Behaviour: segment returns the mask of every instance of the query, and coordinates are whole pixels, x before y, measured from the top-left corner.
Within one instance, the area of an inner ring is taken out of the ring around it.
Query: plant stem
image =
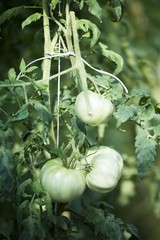
[[[70,12],[71,21],[73,36],[74,45],[75,53],[75,58],[77,71],[79,78],[80,82],[79,83],[80,90],[81,88],[84,92],[84,93],[86,100],[86,104],[89,116],[90,114],[91,116],[91,108],[90,101],[88,95],[87,79],[86,76],[87,76],[83,61],[82,60],[81,53],[79,45],[79,41],[77,29],[76,22],[75,14],[72,10],[72,12]]]
[[[67,41],[68,50],[69,52],[73,52],[74,51],[72,42],[72,38],[71,23],[70,16],[69,7],[69,3],[70,1],[68,0],[66,4],[66,43]],[[73,66],[75,65],[75,58],[71,56],[70,59],[72,67]],[[73,74],[74,78],[76,76],[76,72],[74,72]]]
[[[50,35],[50,29],[48,13],[48,4],[47,6],[48,1],[46,0],[42,0],[43,14],[43,20],[44,38],[44,57],[47,57],[48,55],[48,53],[52,51],[52,47]],[[51,94],[49,81],[51,65],[51,59],[49,58],[45,58],[43,64],[43,80],[47,83],[47,87],[48,85],[46,92],[43,94],[47,94],[47,99],[46,104],[47,108],[51,111]],[[49,138],[50,146],[53,147],[55,146],[55,142],[56,142],[55,138],[55,134],[53,128],[53,123],[52,121],[50,126],[49,133]]]
[[[46,57],[49,55],[46,53],[51,52],[52,48],[51,47],[50,30],[49,22],[48,11],[47,0],[42,0],[43,6],[43,20],[44,36],[44,56]],[[44,58],[43,69],[43,79],[48,79],[50,75],[51,61],[51,59],[47,58],[45,60]],[[48,81],[48,85],[49,87],[49,83]]]

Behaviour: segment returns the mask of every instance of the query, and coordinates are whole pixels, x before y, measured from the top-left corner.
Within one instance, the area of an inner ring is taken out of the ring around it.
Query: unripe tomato
[[[83,122],[89,125],[93,126],[97,126],[101,124],[104,124],[108,118],[112,115],[113,111],[113,106],[112,102],[101,95],[92,91],[88,90],[88,96],[90,104],[90,109],[88,109],[85,94],[83,90],[77,97],[75,103],[75,112],[77,117]]]
[[[123,161],[121,156],[118,152],[111,148],[103,146],[102,146],[97,149],[91,150],[88,153],[86,157],[86,162],[90,164],[91,166],[91,170],[86,176],[86,182],[89,188],[94,191],[101,193],[106,193],[112,191],[116,186],[122,174],[123,166]]]
[[[85,172],[80,169],[70,169],[63,166],[63,162],[59,159],[54,159],[56,160],[49,160],[49,161],[45,163],[40,172],[40,180],[43,188],[50,196],[53,201],[60,202],[68,202],[73,200],[77,198],[82,195],[86,187],[85,174]]]

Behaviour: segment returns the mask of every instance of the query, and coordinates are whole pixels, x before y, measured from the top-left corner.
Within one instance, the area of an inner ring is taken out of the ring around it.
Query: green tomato
[[[50,196],[53,201],[60,202],[68,202],[73,200],[77,198],[82,195],[86,187],[85,175],[86,175],[84,171],[80,169],[70,169],[63,166],[63,162],[59,159],[54,159],[56,160],[49,160],[49,161],[45,163],[40,172],[40,180],[43,188]]]
[[[85,159],[87,163],[91,165],[91,170],[86,176],[86,182],[88,187],[93,191],[95,191],[101,193],[106,193],[112,191],[116,186],[122,174],[123,166],[123,160],[121,156],[118,152],[111,148],[103,146],[102,146],[97,149],[90,150],[87,155]]]
[[[92,91],[88,90],[88,96],[90,105],[90,109],[88,109],[85,95],[83,90],[77,97],[75,103],[75,112],[77,117],[83,122],[91,126],[97,126],[106,122],[112,114],[114,109],[113,106],[112,102],[101,95]]]

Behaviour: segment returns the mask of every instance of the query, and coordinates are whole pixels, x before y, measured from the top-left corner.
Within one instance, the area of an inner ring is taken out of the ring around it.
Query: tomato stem
[[[83,61],[82,60],[81,53],[79,45],[79,41],[77,29],[76,23],[75,12],[71,11],[70,14],[72,26],[73,37],[75,52],[75,61],[78,75],[80,79],[80,87],[84,92],[86,100],[86,103],[89,116],[90,115],[92,115],[91,111],[91,107],[89,98],[88,93],[87,81],[86,76],[87,76]]]
[[[43,66],[43,79],[47,84],[48,87],[47,88],[45,93],[44,94],[48,96],[48,100],[46,101],[46,105],[51,112],[51,94],[49,81],[51,65],[51,59],[49,58],[48,57],[48,52],[51,52],[52,50],[51,40],[50,35],[50,27],[48,13],[48,9],[47,0],[42,0],[43,14],[43,20],[44,38],[44,57],[47,57],[47,58],[44,59]],[[55,145],[55,134],[53,128],[53,121],[52,121],[50,126],[49,133],[49,139],[51,147],[54,147]]]

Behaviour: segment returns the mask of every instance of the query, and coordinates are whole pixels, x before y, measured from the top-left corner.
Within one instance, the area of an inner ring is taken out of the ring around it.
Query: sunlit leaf
[[[59,2],[59,0],[52,0],[51,2],[53,10],[54,10],[56,6]]]
[[[16,72],[14,68],[11,68],[8,72],[8,77],[11,82],[13,82],[16,78]]]
[[[35,22],[41,18],[42,16],[43,15],[39,13],[35,13],[31,15],[26,19],[26,20],[22,22],[22,29],[24,29],[24,27],[25,27],[33,22]]]
[[[100,32],[96,25],[88,20],[84,19],[79,19],[75,22],[77,23],[77,28],[80,29],[85,32],[85,34],[81,36],[84,37],[90,37],[90,31],[92,35],[91,38],[91,47],[93,47],[97,42],[100,36]],[[87,34],[86,36],[86,33],[89,33],[89,35]]]
[[[106,57],[110,60],[116,64],[116,68],[114,72],[115,75],[121,72],[123,67],[123,62],[124,62],[122,57],[118,54],[113,51],[107,49],[109,48],[105,45],[101,43],[99,43],[100,46],[102,51],[102,55]]]
[[[26,64],[23,58],[21,59],[23,60],[21,60],[19,68],[22,73],[25,72],[26,68]]]
[[[26,73],[30,73],[34,71],[34,70],[38,68],[37,66],[32,66],[26,69]]]
[[[32,185],[34,193],[37,195],[42,191],[42,187],[39,180],[35,180],[33,183],[33,185]]]
[[[38,83],[40,82],[33,81],[32,84],[40,91],[46,90],[48,87],[48,83],[42,82]]]

